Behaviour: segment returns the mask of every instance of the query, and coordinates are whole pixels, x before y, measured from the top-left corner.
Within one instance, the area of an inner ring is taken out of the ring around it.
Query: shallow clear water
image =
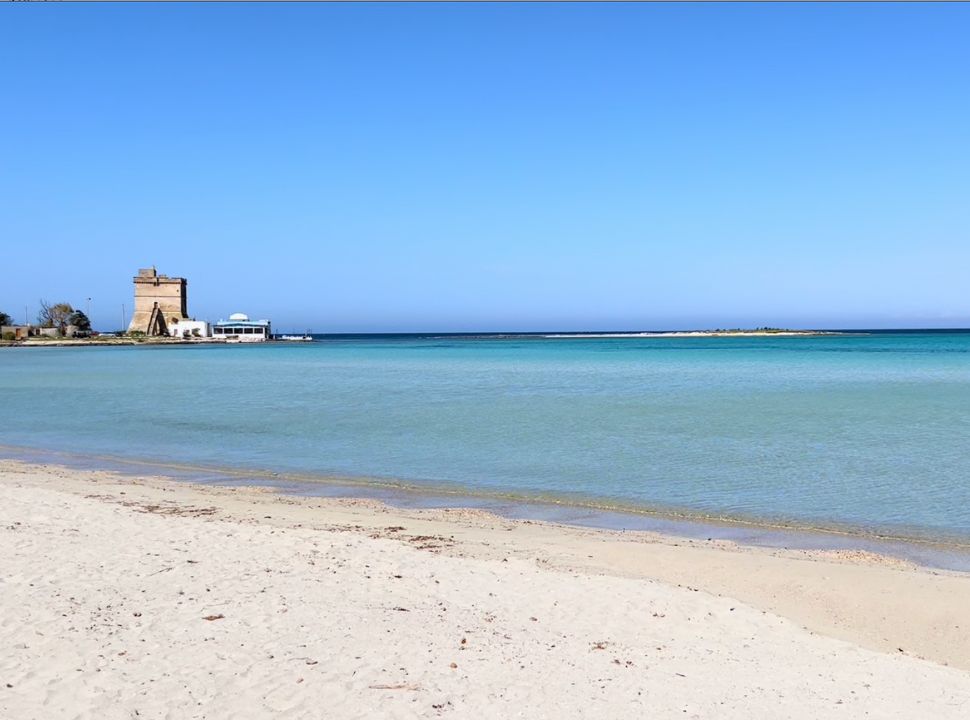
[[[192,347],[21,348],[0,351],[0,444],[298,473],[386,478],[479,491],[603,501],[818,526],[838,525],[894,534],[970,540],[970,333],[882,333],[856,336],[753,338],[352,338],[305,344]]]

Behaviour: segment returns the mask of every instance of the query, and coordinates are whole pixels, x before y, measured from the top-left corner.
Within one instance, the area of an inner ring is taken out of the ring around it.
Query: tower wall
[[[159,275],[155,268],[139,269],[138,275],[133,278],[134,286],[134,308],[128,332],[140,331],[150,335],[167,335],[167,325],[187,318],[187,279]]]

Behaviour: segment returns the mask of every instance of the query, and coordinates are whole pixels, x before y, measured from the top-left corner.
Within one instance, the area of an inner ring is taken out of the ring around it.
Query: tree
[[[42,327],[63,329],[66,325],[68,320],[75,311],[69,303],[57,303],[52,305],[45,300],[40,300],[41,310],[38,315],[38,322]]]
[[[0,311],[0,326],[8,326],[13,325],[13,321],[11,317],[6,313]]]
[[[80,331],[91,331],[91,324],[89,319],[85,313],[79,310],[75,310],[68,318],[67,323],[76,327]]]

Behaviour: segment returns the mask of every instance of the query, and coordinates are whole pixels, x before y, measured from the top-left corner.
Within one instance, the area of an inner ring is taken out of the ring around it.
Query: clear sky
[[[276,328],[325,332],[574,329],[642,329],[769,325],[808,327],[970,326],[970,4],[665,5],[593,4],[470,5],[222,5],[2,5],[0,13],[0,311],[36,316],[38,298],[91,306],[96,327],[119,327],[122,303],[131,303],[131,277],[141,265],[189,278],[189,313],[213,321],[237,310],[272,319]]]

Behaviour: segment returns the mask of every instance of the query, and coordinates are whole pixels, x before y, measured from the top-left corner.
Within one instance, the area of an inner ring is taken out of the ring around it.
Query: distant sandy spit
[[[372,501],[296,498],[257,488],[225,488],[0,460],[0,718],[48,720],[66,718],[961,718],[970,717],[970,576],[926,570],[867,554],[775,551],[633,533],[599,531],[504,519],[468,510],[403,511]]]
[[[835,331],[792,330],[696,330],[692,331],[634,332],[622,333],[578,333],[548,334],[543,337],[554,339],[572,339],[639,338],[730,337],[797,337],[837,336],[849,334],[856,335],[866,333],[850,333]]]

